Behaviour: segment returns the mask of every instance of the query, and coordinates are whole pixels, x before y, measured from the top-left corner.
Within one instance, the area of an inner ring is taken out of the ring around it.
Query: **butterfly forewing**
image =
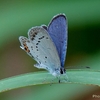
[[[66,18],[64,14],[60,14],[56,16],[51,20],[51,21],[49,25],[47,30],[50,36],[56,47],[60,58],[62,68],[63,66],[64,68],[65,59],[66,55],[67,43],[67,39],[68,37],[67,32],[68,26],[67,28]]]

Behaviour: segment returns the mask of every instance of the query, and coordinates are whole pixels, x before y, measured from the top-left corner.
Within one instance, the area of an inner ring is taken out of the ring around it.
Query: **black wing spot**
[[[45,38],[48,39],[48,37]]]
[[[39,43],[36,43],[37,46]]]
[[[47,58],[47,56],[44,57]]]
[[[34,40],[35,36],[35,34],[30,35],[32,36],[31,39],[32,40]]]
[[[35,34],[33,34],[33,37],[35,37]]]
[[[38,39],[40,40],[44,38],[45,37],[43,36]]]
[[[33,49],[33,46],[30,47]]]
[[[35,35],[37,35],[37,32],[34,32]]]
[[[33,46],[31,46],[32,51],[33,50]]]
[[[38,48],[38,46],[35,47]]]

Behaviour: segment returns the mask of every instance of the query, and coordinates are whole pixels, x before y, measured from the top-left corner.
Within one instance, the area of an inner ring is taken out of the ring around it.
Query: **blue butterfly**
[[[28,34],[28,38],[24,37],[25,36],[21,36],[20,35],[19,40],[21,44],[21,48],[25,51],[26,51],[28,55],[32,57],[32,58],[38,63],[34,65],[35,67],[48,70],[52,75],[56,77],[60,77],[63,73],[64,75],[66,71],[65,72],[64,66],[66,55],[67,46],[68,34],[68,29],[66,16],[63,14],[59,14],[55,16],[54,16],[52,20],[51,21],[47,27],[46,25],[31,27],[33,28],[29,29]],[[60,83],[60,78],[59,81]]]

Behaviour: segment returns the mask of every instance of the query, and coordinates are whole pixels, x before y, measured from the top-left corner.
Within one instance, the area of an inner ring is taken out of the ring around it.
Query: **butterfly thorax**
[[[62,67],[60,68],[55,68],[54,70],[50,72],[53,76],[57,77],[63,74],[65,74],[66,70]]]

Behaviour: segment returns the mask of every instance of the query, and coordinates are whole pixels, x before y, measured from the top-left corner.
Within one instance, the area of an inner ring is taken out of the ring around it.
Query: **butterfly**
[[[65,14],[59,14],[55,16],[54,16],[48,25],[49,26],[44,25],[32,27],[33,28],[29,29],[28,34],[28,38],[23,36],[21,36],[20,35],[19,40],[21,44],[21,49],[22,49],[31,57],[38,63],[34,65],[34,66],[40,69],[45,69],[50,72],[53,76],[58,77],[59,77],[64,74],[66,73],[64,66],[66,55],[67,48],[68,32],[68,28],[67,24],[68,22],[66,17]],[[59,81],[60,83],[60,78]]]

